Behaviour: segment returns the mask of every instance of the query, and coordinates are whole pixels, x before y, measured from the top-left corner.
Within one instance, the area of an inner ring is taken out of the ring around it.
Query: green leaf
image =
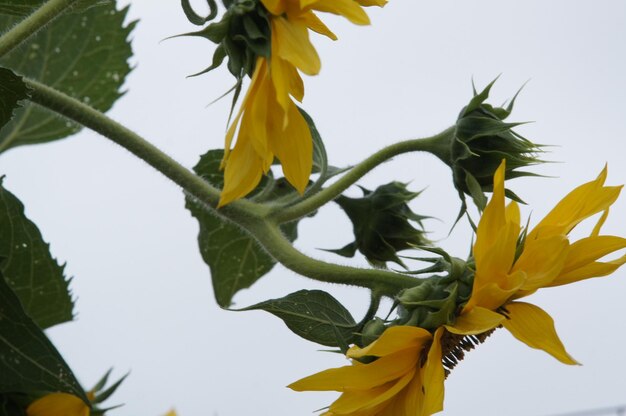
[[[10,53],[0,59],[0,65],[6,66],[21,75],[37,80],[74,97],[101,111],[107,111],[122,94],[120,89],[130,68],[127,62],[132,53],[127,39],[136,22],[123,26],[128,8],[117,11],[113,1],[91,7],[80,14],[72,13],[62,15]],[[16,111],[15,117],[0,133],[0,152],[21,145],[42,143],[63,138],[79,131],[80,127],[34,105],[30,104]],[[19,21],[19,18],[0,14],[0,28],[10,27]],[[32,4],[34,0],[30,0],[25,4]]]
[[[4,395],[0,394],[0,416],[26,416],[25,410],[25,406],[18,404],[14,398],[8,395]]]
[[[38,228],[25,216],[23,204],[12,194],[3,187],[0,180],[0,257],[4,259],[0,266],[0,270],[6,278],[7,282],[16,293],[29,316],[43,329],[54,325],[72,320],[73,316],[73,303],[68,288],[68,282],[65,278],[63,272],[64,267],[59,265],[49,252],[49,245],[45,243]]]
[[[264,310],[282,319],[291,331],[305,339],[327,346],[339,347],[345,342],[350,343],[355,334],[357,324],[347,309],[328,293],[318,290],[302,290],[278,299],[274,299],[263,302],[239,310],[255,310]],[[338,339],[340,334],[343,339]]]
[[[74,375],[61,356],[39,327],[25,312],[18,298],[0,273],[0,393],[19,393],[54,392],[58,391],[72,394],[88,402],[84,392]]]
[[[22,100],[28,98],[28,89],[21,77],[17,76],[10,70],[0,67],[0,131],[4,125],[10,121],[14,114],[14,110],[20,107],[18,103]]]
[[[230,306],[234,295],[239,291],[249,287],[274,267],[275,262],[258,244],[253,238],[234,224],[216,215],[200,202],[187,196],[186,201],[186,207],[198,221],[200,228],[198,238],[199,247],[203,259],[210,269],[214,292],[217,303],[224,308]],[[218,169],[223,156],[223,150],[212,150],[202,156],[198,164],[194,167],[194,171],[216,187],[221,188],[223,184],[223,173]],[[286,197],[296,193],[294,189],[282,178],[276,180],[267,176],[250,196],[273,200]],[[282,226],[282,230],[292,242],[297,238],[297,221]]]

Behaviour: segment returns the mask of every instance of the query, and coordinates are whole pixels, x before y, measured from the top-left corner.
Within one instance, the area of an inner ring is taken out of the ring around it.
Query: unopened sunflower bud
[[[413,212],[407,203],[419,195],[419,192],[411,192],[406,189],[406,184],[398,182],[393,182],[379,187],[373,192],[361,187],[364,196],[360,198],[352,198],[341,196],[335,200],[346,213],[352,222],[355,237],[355,241],[340,249],[334,250],[326,250],[347,257],[352,257],[357,250],[362,253],[371,264],[377,267],[385,267],[385,263],[390,261],[405,266],[396,253],[402,250],[430,244],[422,227],[422,221],[428,217],[421,216]],[[411,221],[416,223],[420,228],[413,227]]]
[[[485,102],[495,81],[494,79],[481,93],[474,92],[474,97],[462,110],[454,127],[449,135],[443,135],[441,140],[449,143],[445,146],[438,148],[437,156],[452,168],[455,186],[463,202],[462,215],[465,211],[465,195],[470,195],[479,209],[483,210],[487,200],[483,193],[492,191],[492,177],[504,158],[506,160],[506,168],[505,179],[509,179],[525,176],[538,176],[530,172],[519,170],[544,162],[537,157],[542,151],[542,146],[534,143],[515,132],[513,128],[524,123],[509,123],[504,121],[512,112],[517,93],[506,108],[493,106]],[[512,191],[507,190],[508,197],[521,201]]]
[[[386,328],[383,320],[377,317],[366,323],[362,331],[362,345],[368,345],[370,344],[380,337]]]

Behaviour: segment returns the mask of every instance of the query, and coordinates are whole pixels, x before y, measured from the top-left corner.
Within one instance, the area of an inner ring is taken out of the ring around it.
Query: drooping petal
[[[232,144],[237,128],[244,113],[250,105],[257,97],[257,93],[262,79],[265,75],[267,70],[267,61],[265,58],[259,57],[256,62],[255,66],[255,70],[252,76],[250,86],[243,100],[240,108],[236,116],[228,130],[225,138],[224,157],[221,164],[220,169],[224,169],[227,163],[231,149]]]
[[[281,162],[283,172],[287,180],[302,194],[307,187],[312,168],[313,158],[313,141],[309,127],[305,119],[297,108],[292,102],[288,109],[288,123],[282,132],[275,132],[269,139],[271,150]]]
[[[368,389],[382,385],[393,380],[397,379],[414,370],[419,358],[417,353],[412,349],[407,349],[378,359],[372,363],[347,366],[325,370],[290,384],[288,387],[296,391],[342,391],[358,389]]]
[[[275,17],[271,19],[272,37],[272,56],[276,56],[289,62],[306,74],[311,75],[319,74],[321,63],[319,56],[310,41],[306,22],[300,19],[288,19],[284,17]]]
[[[348,390],[338,399],[331,405],[329,410],[334,414],[339,415],[352,415],[358,411],[366,411],[369,409],[375,408],[396,396],[413,378],[416,370],[414,369],[396,380],[377,387],[364,390]]]
[[[483,333],[498,327],[506,318],[502,315],[491,310],[480,307],[475,307],[470,310],[461,314],[457,319],[453,325],[446,325],[445,328],[450,332],[461,335],[474,335]]]
[[[88,416],[90,411],[88,406],[79,398],[73,395],[65,393],[50,393],[36,400],[27,407],[26,412],[27,416]]]
[[[433,341],[428,353],[427,359],[422,371],[423,376],[422,383],[424,394],[423,404],[421,407],[421,416],[428,416],[443,410],[444,394],[444,388],[445,372],[442,363],[442,351],[441,338],[444,332],[444,328],[440,327],[436,331],[433,337]]]
[[[526,273],[526,279],[520,290],[531,293],[542,287],[549,285],[558,275],[562,270],[568,255],[569,244],[565,235],[557,235],[550,237],[527,241],[522,253],[516,262],[512,270],[513,272],[522,271]]]
[[[565,364],[573,365],[578,364],[566,351],[556,332],[553,319],[544,311],[540,308],[534,305],[522,302],[512,302],[506,305],[506,309],[509,315],[509,319],[503,321],[503,326],[516,338],[532,348],[543,350]]]
[[[380,357],[388,355],[410,348],[417,350],[421,348],[428,342],[432,341],[432,336],[429,331],[422,328],[409,326],[397,326],[386,329],[378,339],[369,345],[363,348],[353,347],[348,351],[347,356],[351,358],[361,358],[367,356],[373,356]]]
[[[261,179],[264,166],[263,161],[255,151],[253,146],[249,143],[250,139],[247,131],[240,131],[238,140],[228,159],[224,172],[224,187],[221,193],[218,208],[223,206],[235,200],[243,197],[255,189]]]

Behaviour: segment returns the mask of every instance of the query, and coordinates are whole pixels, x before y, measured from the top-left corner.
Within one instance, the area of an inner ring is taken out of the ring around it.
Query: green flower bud
[[[459,217],[465,213],[465,195],[469,195],[480,210],[484,209],[487,200],[483,192],[491,192],[494,173],[504,159],[506,159],[506,179],[527,176],[538,176],[530,172],[519,170],[543,162],[537,156],[541,151],[542,145],[535,144],[515,132],[513,128],[524,123],[509,123],[504,121],[512,112],[517,93],[506,108],[492,106],[486,102],[495,79],[479,94],[474,89],[474,96],[467,106],[463,108],[451,133],[442,138],[445,145],[436,149],[436,155],[452,168],[454,184],[464,204]],[[523,202],[511,191],[507,189],[507,194],[510,198]]]
[[[411,192],[406,189],[406,185],[399,182],[393,182],[379,187],[373,192],[361,187],[364,196],[360,198],[352,198],[341,196],[335,200],[352,221],[355,241],[340,249],[334,250],[326,250],[347,257],[352,257],[357,250],[363,254],[370,263],[376,267],[386,267],[385,263],[389,261],[394,262],[404,267],[403,261],[395,254],[399,251],[429,244],[422,226],[422,222],[426,217],[414,213],[406,204],[420,194],[417,192]],[[410,221],[416,222],[420,228],[415,228]]]
[[[366,323],[363,329],[362,334],[362,345],[365,346],[369,345],[380,337],[386,328],[384,321],[377,317]]]

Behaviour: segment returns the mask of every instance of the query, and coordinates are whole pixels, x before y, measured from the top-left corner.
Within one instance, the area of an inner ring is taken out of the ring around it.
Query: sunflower
[[[280,161],[286,179],[301,193],[305,191],[312,168],[313,143],[309,126],[293,100],[302,101],[304,95],[304,87],[300,72],[309,75],[319,74],[321,61],[309,38],[309,32],[314,31],[335,40],[337,36],[316,16],[315,11],[332,13],[346,17],[351,22],[361,25],[369,24],[369,19],[362,6],[383,6],[387,0],[260,0],[268,13],[271,35],[271,51],[269,57],[259,56],[256,61],[250,85],[237,115],[227,132],[225,142],[225,152],[222,165],[225,171],[225,181],[219,204],[223,206],[250,193],[258,184],[263,174],[267,173],[275,157]],[[236,143],[231,150],[236,135]]]

